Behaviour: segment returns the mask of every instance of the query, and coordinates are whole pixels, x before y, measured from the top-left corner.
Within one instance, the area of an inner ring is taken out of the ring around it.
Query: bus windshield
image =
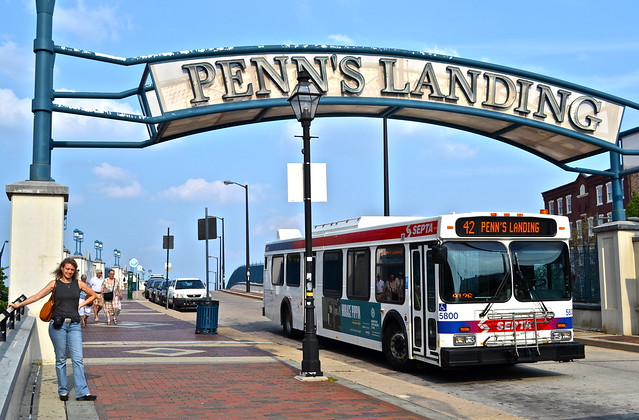
[[[521,301],[528,301],[565,300],[571,298],[570,269],[568,250],[566,244],[559,242],[530,242],[523,241],[510,243],[510,248],[514,269],[514,283],[515,297]]]
[[[503,302],[508,300],[511,295],[510,267],[507,249],[504,244],[492,241],[478,242],[448,242],[441,246],[435,262],[439,263],[440,279],[440,293],[443,301],[452,303],[463,302]]]

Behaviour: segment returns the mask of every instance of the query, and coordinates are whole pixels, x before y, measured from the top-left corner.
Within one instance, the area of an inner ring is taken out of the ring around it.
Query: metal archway
[[[30,181],[51,181],[51,151],[55,148],[142,148],[195,133],[248,124],[294,118],[287,99],[300,71],[306,70],[324,93],[316,117],[362,116],[416,121],[446,126],[482,135],[523,149],[568,171],[603,175],[611,178],[613,193],[613,220],[625,220],[620,177],[637,172],[639,168],[622,170],[621,155],[639,155],[639,150],[623,149],[620,139],[637,132],[638,128],[619,133],[625,108],[639,109],[638,103],[564,81],[516,69],[459,58],[405,50],[336,46],[298,45],[235,47],[178,52],[131,58],[122,58],[54,45],[52,38],[54,0],[37,0],[37,36],[33,46],[36,57],[36,86],[33,104],[34,120],[33,161],[30,170]],[[64,55],[124,66],[144,65],[139,86],[120,92],[57,92],[53,86],[53,68],[56,54]],[[150,138],[138,141],[72,141],[51,139],[52,112],[58,112],[145,124]],[[137,96],[140,103],[140,114],[128,114],[75,108],[54,103],[54,99],[122,99]],[[606,152],[610,154],[610,171],[572,167],[571,162]]]

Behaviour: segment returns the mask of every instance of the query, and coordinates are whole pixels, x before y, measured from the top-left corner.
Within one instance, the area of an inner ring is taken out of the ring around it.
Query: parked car
[[[162,292],[165,288],[166,281],[163,279],[157,281],[154,285],[153,290],[151,294],[151,301],[155,303],[161,304],[163,303],[161,293],[162,295]]]
[[[168,300],[168,306],[177,310],[188,307],[196,307],[201,302],[208,299],[206,287],[200,279],[194,278],[178,278],[171,282],[171,284],[167,292]]]
[[[161,280],[163,281],[164,279],[162,275],[151,275],[148,280],[144,283],[145,287],[144,292],[144,296],[146,299],[150,299],[150,297],[153,287],[154,282]]]
[[[162,281],[165,279],[155,278],[154,279],[150,279],[147,283],[145,291],[145,295],[149,301],[154,301],[154,294],[156,286]]]

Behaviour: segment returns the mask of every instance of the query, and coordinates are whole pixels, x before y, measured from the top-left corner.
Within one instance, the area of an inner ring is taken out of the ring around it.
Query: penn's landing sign
[[[155,90],[147,93],[148,108],[147,113],[154,116],[192,109],[185,117],[157,126],[160,141],[208,130],[256,122],[292,118],[292,113],[286,101],[297,81],[297,74],[305,69],[324,94],[317,116],[372,116],[428,122],[467,130],[513,144],[554,162],[568,162],[603,151],[602,143],[616,143],[623,112],[623,107],[584,88],[534,74],[478,62],[431,54],[393,50],[365,49],[317,46],[309,51],[303,47],[283,47],[277,52],[271,46],[266,53],[258,47],[249,52],[234,53],[232,48],[208,56],[149,64],[149,70]]]

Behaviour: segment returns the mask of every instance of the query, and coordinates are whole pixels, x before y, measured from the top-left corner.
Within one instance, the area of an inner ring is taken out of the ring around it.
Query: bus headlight
[[[475,334],[457,334],[453,336],[453,340],[454,346],[472,346],[476,344],[476,339]]]
[[[551,337],[552,341],[570,341],[572,338],[572,333],[571,331],[561,330],[554,330],[552,331],[551,332]]]

